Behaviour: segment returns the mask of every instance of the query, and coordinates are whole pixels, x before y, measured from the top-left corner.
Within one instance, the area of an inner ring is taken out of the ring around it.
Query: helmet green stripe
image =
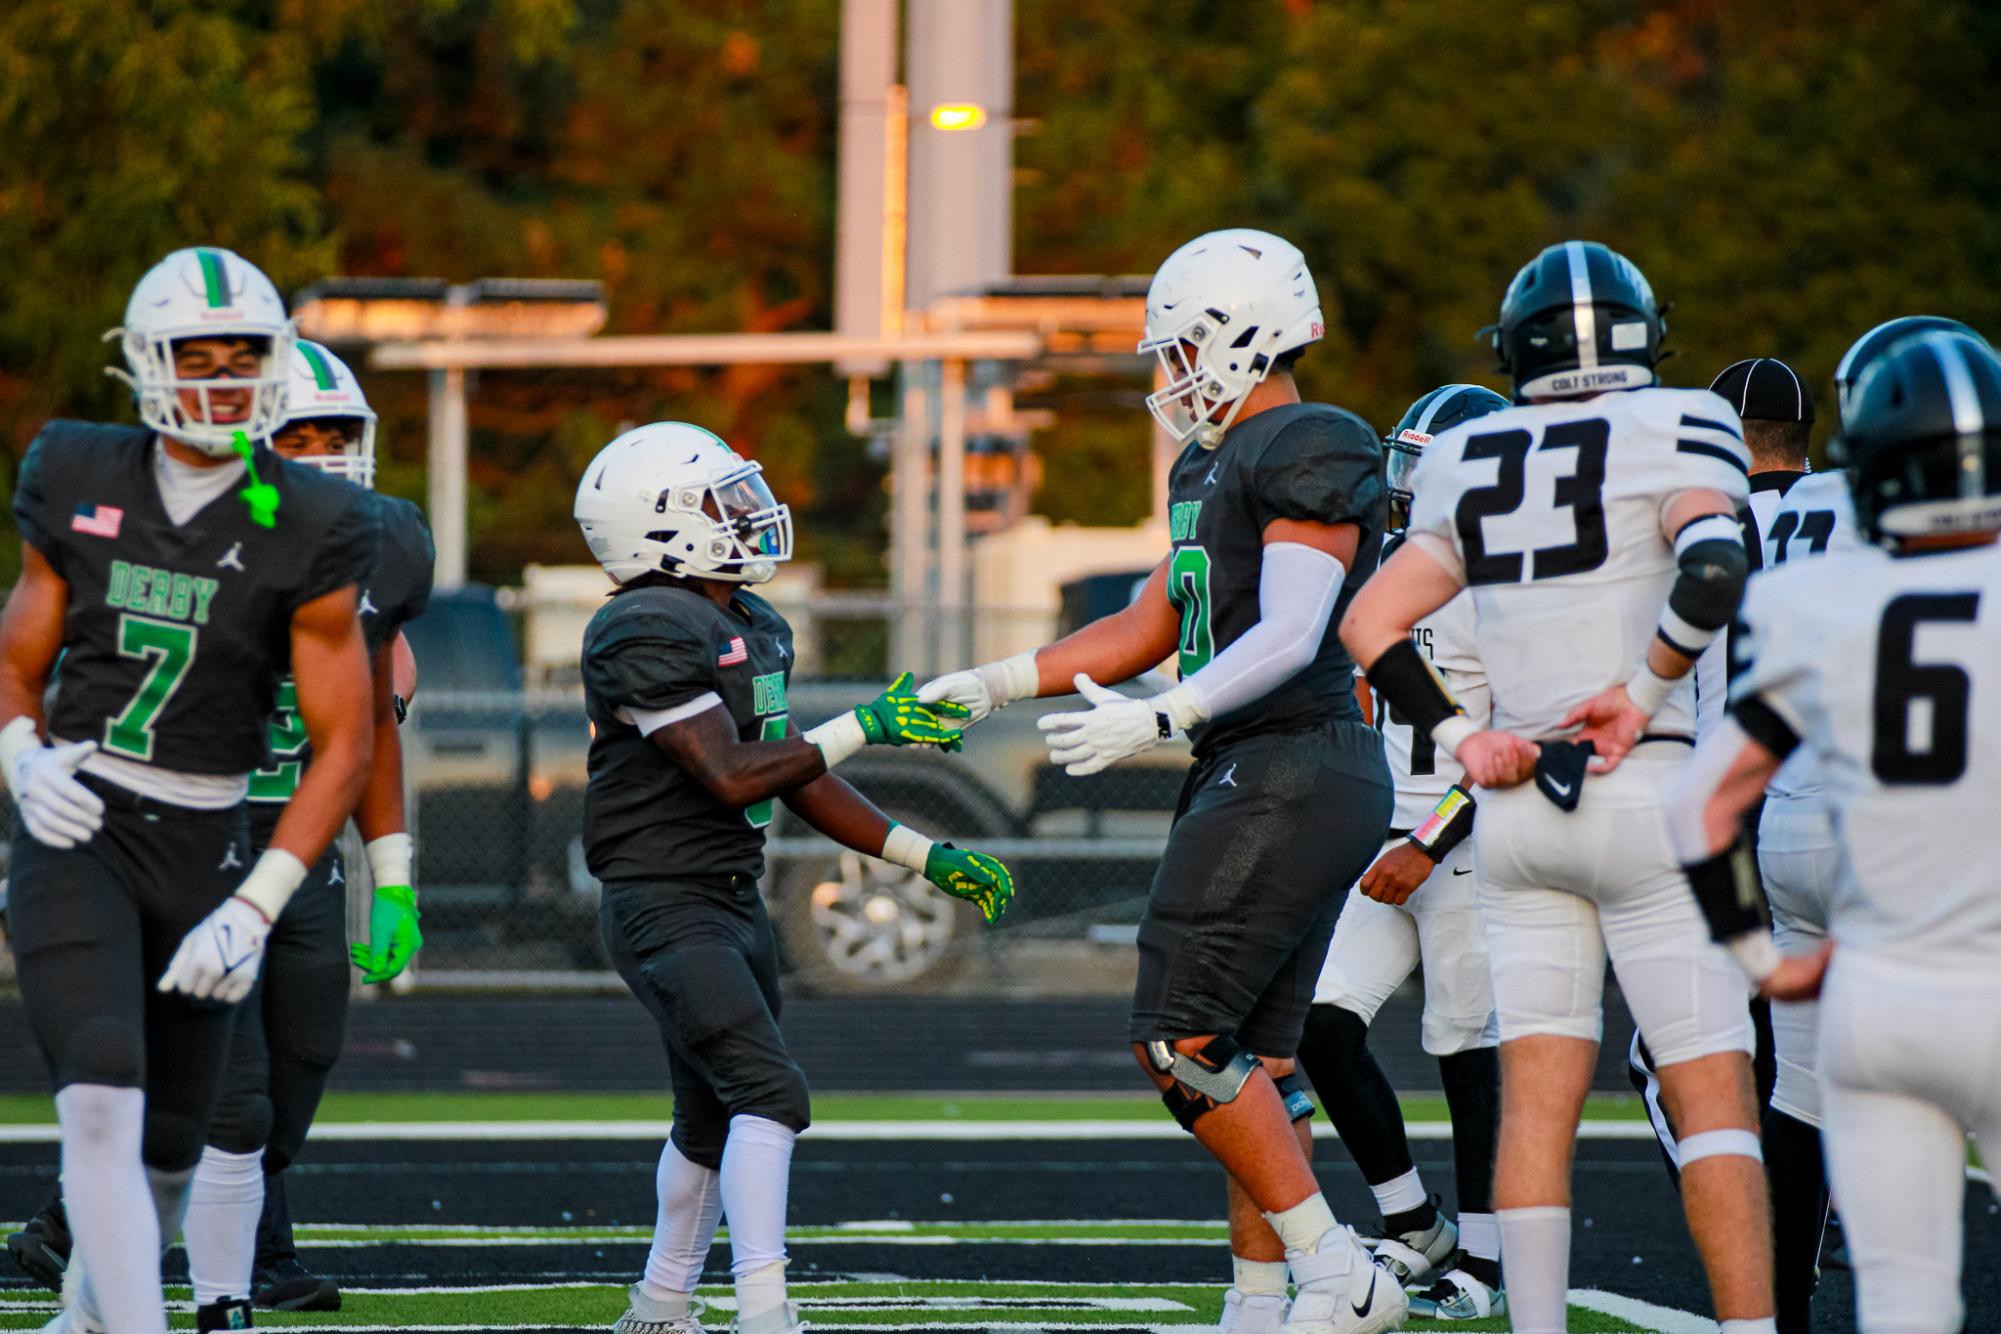
[[[205,287],[205,297],[210,308],[220,308],[228,305],[229,293],[221,256],[212,250],[200,249],[197,254],[202,270]]]
[[[300,354],[305,358],[313,373],[318,389],[324,392],[333,390],[337,387],[334,372],[319,348],[309,342],[301,341],[296,346]]]

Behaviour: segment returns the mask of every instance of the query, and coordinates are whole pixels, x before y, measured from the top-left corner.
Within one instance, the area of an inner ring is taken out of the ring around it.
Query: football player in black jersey
[[[747,1334],[787,1334],[798,1327],[797,1308],[786,1300],[784,1222],[792,1142],[810,1119],[806,1085],[779,1032],[776,942],[757,887],[774,800],[845,847],[909,867],[996,921],[1014,892],[1010,875],[996,858],[935,842],[890,820],[829,769],[869,744],[958,746],[957,708],[921,706],[902,677],[876,700],[801,734],[789,721],[787,690],[793,658],[790,626],[747,586],[769,580],[792,551],[791,515],[762,482],[761,469],[711,433],[686,423],[657,423],[624,434],[603,449],[581,478],[574,511],[592,552],[618,587],[586,631],[581,664],[592,731],[584,834],[587,866],[602,883],[601,924],[610,959],[662,1030],[674,1093],[673,1132],[658,1164],[658,1225],[645,1272],[616,1328],[622,1334],[699,1333],[693,1293],[720,1216],[729,1214],[739,1329]]]
[[[1234,1279],[1223,1321],[1232,1330],[1273,1329],[1286,1319],[1287,1264],[1299,1289],[1289,1323],[1317,1334],[1364,1334],[1401,1325],[1406,1294],[1335,1220],[1309,1168],[1308,1102],[1291,1066],[1343,893],[1369,864],[1391,823],[1392,788],[1380,738],[1360,717],[1352,662],[1335,637],[1350,571],[1374,569],[1387,515],[1382,452],[1374,430],[1338,407],[1301,403],[1289,369],[1323,330],[1316,289],[1299,250],[1271,233],[1238,229],[1210,233],[1180,248],[1159,270],[1148,293],[1145,350],[1158,354],[1167,380],[1148,405],[1177,439],[1192,440],[1171,471],[1170,551],[1129,608],[1042,649],[928,682],[919,699],[967,706],[971,723],[1014,700],[1080,691],[1093,707],[1043,718],[1054,762],[1085,776],[1185,731],[1196,755],[1139,933],[1140,967],[1130,1032],[1135,1053],[1174,1115],[1230,1172]],[[1178,652],[1182,683],[1153,699],[1127,698],[1099,683],[1126,681]]]
[[[383,535],[378,557],[361,594],[360,612],[375,676],[375,745],[357,820],[366,843],[375,885],[370,944],[347,944],[345,872],[338,848],[329,847],[272,927],[263,973],[249,1002],[238,1013],[225,1085],[191,1192],[184,1229],[199,1330],[233,1328],[232,1319],[247,1321],[254,1268],[257,1305],[278,1309],[339,1309],[340,1295],[333,1281],[310,1274],[297,1262],[281,1173],[301,1149],[344,1035],[350,956],[371,984],[396,976],[421,944],[410,871],[414,853],[404,818],[398,700],[414,687],[394,684],[399,628],[422,612],[430,593],[434,553],[421,512],[407,501],[378,495]],[[368,488],[373,487],[375,415],[348,367],[323,346],[300,340],[293,358],[285,419],[271,440],[276,452]],[[252,775],[249,787],[251,852],[263,852],[310,759],[308,739],[299,721],[292,679],[286,677],[271,728],[272,763]],[[58,1291],[71,1246],[60,1195],[8,1241],[8,1251],[33,1276]]]
[[[164,1332],[159,1249],[177,1231],[225,1065],[233,1004],[251,990],[271,927],[360,797],[372,745],[367,654],[357,614],[357,589],[374,556],[378,525],[371,499],[357,488],[253,445],[280,420],[293,335],[275,288],[234,253],[205,248],[174,252],[142,278],[129,304],[121,341],[144,428],[51,422],[32,445],[13,496],[25,563],[0,622],[0,768],[19,805],[8,919],[25,1009],[54,1078],[70,1224],[84,1272],[77,1298],[51,1329]],[[296,677],[296,706],[317,758],[260,856],[252,858],[244,804],[250,773],[268,762],[268,727],[287,669]],[[61,686],[44,718],[44,696],[61,657]]]

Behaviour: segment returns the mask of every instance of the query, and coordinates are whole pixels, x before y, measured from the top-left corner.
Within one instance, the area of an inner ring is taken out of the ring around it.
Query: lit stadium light
[[[942,131],[970,131],[980,129],[986,122],[988,116],[984,107],[968,103],[943,103],[933,107],[929,117],[932,127]]]

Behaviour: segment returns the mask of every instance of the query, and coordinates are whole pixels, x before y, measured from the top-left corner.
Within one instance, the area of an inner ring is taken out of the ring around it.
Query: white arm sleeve
[[[1272,543],[1263,547],[1259,591],[1260,620],[1182,684],[1206,719],[1242,706],[1270,693],[1312,661],[1323,640],[1346,573],[1340,562],[1326,552],[1298,543]]]

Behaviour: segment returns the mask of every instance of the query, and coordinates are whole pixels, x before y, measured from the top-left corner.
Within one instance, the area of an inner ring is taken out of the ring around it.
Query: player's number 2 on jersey
[[[1971,678],[1958,664],[1915,661],[1918,632],[1925,625],[1972,624],[1978,616],[1980,596],[1977,592],[1954,593],[1909,593],[1893,599],[1884,611],[1877,642],[1871,771],[1885,785],[1950,785],[1963,776],[1967,765]]]
[[[1468,489],[1461,495],[1455,515],[1469,585],[1521,582],[1580,573],[1599,568],[1609,556],[1602,495],[1610,425],[1604,418],[1552,423],[1538,441],[1530,431],[1514,430],[1474,435],[1463,446],[1464,461],[1498,460],[1498,469],[1493,484]],[[1569,510],[1574,527],[1573,541],[1526,551],[1493,550],[1487,539],[1485,522],[1525,511],[1535,517],[1534,531],[1560,531],[1557,511]],[[1527,466],[1531,453],[1575,450],[1574,471],[1556,477],[1547,495],[1528,495]]]
[[[155,620],[127,613],[120,616],[117,643],[120,657],[142,659],[149,665],[136,693],[117,717],[107,721],[103,746],[107,752],[143,761],[151,761],[155,743],[154,727],[162,710],[173,696],[193,664],[198,644],[198,631],[191,626]]]
[[[774,816],[774,799],[766,799],[744,808],[745,818],[752,828],[762,829],[770,825]],[[778,714],[762,720],[759,739],[763,741],[782,740],[787,736],[788,714]]]
[[[1214,654],[1210,591],[1210,556],[1204,547],[1191,545],[1174,548],[1169,565],[1168,598],[1179,609],[1181,629],[1178,650],[1179,675],[1184,679],[1208,664]]]
[[[303,771],[302,754],[310,740],[298,712],[296,682],[288,675],[280,684],[268,739],[276,762],[272,767],[258,770],[251,776],[248,796],[253,801],[288,801],[296,793]]]

